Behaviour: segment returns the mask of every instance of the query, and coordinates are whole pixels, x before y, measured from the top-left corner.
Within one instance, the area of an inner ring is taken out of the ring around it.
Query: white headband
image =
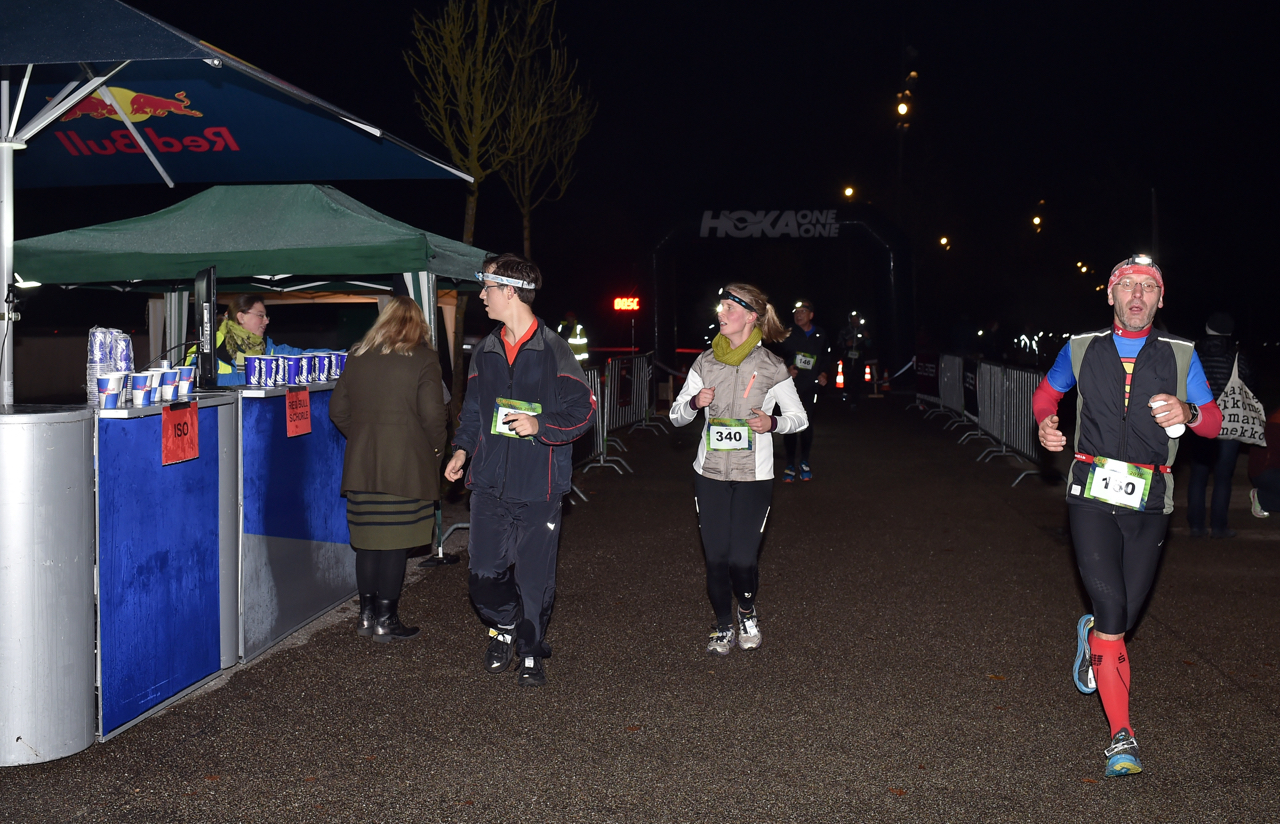
[[[502,284],[525,289],[536,289],[535,284],[516,279],[496,275],[496,274],[477,272],[475,276],[477,280],[482,282],[488,280]]]

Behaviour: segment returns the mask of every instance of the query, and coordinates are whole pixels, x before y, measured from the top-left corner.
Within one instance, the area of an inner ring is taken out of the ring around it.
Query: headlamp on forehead
[[[486,280],[505,285],[526,289],[536,289],[535,284],[512,278],[505,277],[490,273],[476,272],[474,277],[482,283]]]
[[[794,308],[797,310],[803,309],[807,310],[812,311],[812,307],[807,302],[803,301],[797,301]]]
[[[719,290],[719,295],[722,301],[726,299],[738,304],[747,310],[757,314],[761,314],[756,308],[751,305],[745,300],[723,288]]]

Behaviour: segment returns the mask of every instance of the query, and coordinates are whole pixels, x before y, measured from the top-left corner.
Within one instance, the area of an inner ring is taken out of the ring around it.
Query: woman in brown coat
[[[402,625],[397,610],[409,549],[432,542],[439,488],[441,451],[446,443],[446,414],[439,361],[429,344],[429,330],[420,307],[408,297],[395,297],[384,309],[369,332],[353,347],[330,400],[330,418],[347,439],[341,491],[346,498],[351,544],[356,553],[357,583],[361,602],[357,634],[385,642],[415,637],[420,630]]]

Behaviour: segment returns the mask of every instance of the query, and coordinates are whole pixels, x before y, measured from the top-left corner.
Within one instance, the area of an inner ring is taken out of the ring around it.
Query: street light
[[[850,201],[854,200],[855,192],[855,188],[851,186],[846,186],[843,190],[843,194],[846,199]]]

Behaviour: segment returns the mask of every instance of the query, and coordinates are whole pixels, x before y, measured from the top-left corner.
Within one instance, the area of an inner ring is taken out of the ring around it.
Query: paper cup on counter
[[[131,373],[129,377],[129,383],[133,406],[138,407],[151,406],[151,402],[150,373]]]
[[[178,376],[178,395],[190,395],[193,389],[195,366],[177,366]]]
[[[345,363],[347,356],[347,351],[340,351],[331,353],[330,374],[334,380],[340,377],[345,368]]]
[[[261,387],[266,386],[265,372],[270,368],[269,356],[247,355],[244,357],[245,373],[245,383],[252,387]]]
[[[178,382],[179,374],[178,370],[171,369],[167,369],[161,373],[161,400],[173,402],[178,394]]]
[[[110,373],[97,378],[97,385],[99,401],[99,407],[103,409],[116,409],[124,406],[122,395],[125,377],[125,373]]]
[[[286,369],[285,382],[291,386],[303,385],[309,382],[309,375],[310,357],[305,355],[291,355],[284,357]]]
[[[314,355],[314,368],[313,380],[317,382],[326,382],[331,380],[330,373],[330,367],[331,361],[329,352],[321,352]]]

